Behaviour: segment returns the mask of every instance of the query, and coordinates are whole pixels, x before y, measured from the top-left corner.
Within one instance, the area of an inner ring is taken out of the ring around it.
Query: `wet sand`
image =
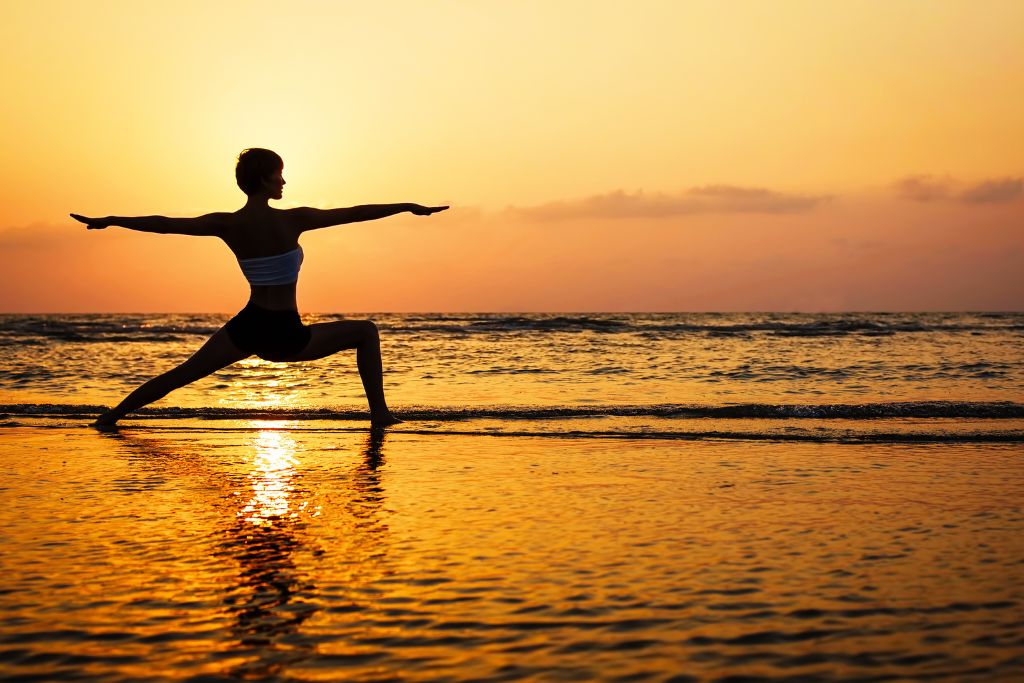
[[[1020,444],[870,444],[498,437],[392,432],[381,440],[359,430],[319,430],[294,422],[204,423],[184,420],[174,424],[142,425],[107,434],[69,425],[1,428],[4,459],[0,512],[4,549],[0,562],[0,675],[18,680],[674,680],[1016,680],[1024,664],[1024,456]]]

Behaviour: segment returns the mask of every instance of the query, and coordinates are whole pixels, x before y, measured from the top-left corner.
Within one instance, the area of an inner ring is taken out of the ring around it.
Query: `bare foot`
[[[99,429],[116,427],[116,424],[120,418],[109,411],[99,416],[91,425],[92,426]]]
[[[371,416],[371,427],[377,429],[404,422],[389,412],[387,414],[380,416]]]

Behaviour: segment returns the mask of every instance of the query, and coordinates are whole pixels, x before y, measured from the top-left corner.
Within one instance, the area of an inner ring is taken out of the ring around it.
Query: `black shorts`
[[[305,348],[311,337],[309,326],[303,325],[297,311],[293,310],[270,310],[250,302],[240,312],[227,322],[225,329],[232,342],[242,350],[269,361],[278,361],[286,359],[299,353]]]

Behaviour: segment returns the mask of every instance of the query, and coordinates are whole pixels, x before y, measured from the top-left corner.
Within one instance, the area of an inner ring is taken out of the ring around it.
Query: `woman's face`
[[[264,180],[264,186],[267,190],[271,199],[282,199],[283,188],[286,183],[283,177],[283,166],[281,169]]]

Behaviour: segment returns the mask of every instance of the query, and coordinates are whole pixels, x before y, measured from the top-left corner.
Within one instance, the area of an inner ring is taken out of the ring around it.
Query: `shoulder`
[[[231,226],[234,222],[236,214],[229,212],[215,212],[202,215],[193,219],[197,224],[209,229],[212,232],[219,232]]]
[[[223,236],[230,226],[233,214],[220,212],[207,214],[189,218],[162,218],[162,227],[159,232],[197,236]]]
[[[319,209],[308,207],[294,207],[296,208],[286,209],[281,211],[287,220],[300,221],[316,215],[322,211]]]
[[[319,226],[324,210],[310,207],[297,207],[289,209],[283,210],[282,213],[288,226],[297,233],[301,233],[305,231]]]

